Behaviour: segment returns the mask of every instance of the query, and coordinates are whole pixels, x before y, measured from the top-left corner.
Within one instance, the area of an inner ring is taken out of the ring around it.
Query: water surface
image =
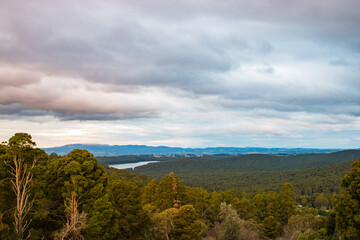
[[[151,163],[160,162],[158,161],[144,161],[140,162],[130,163],[114,164],[108,166],[113,167],[119,169],[126,169],[130,168],[134,169],[136,167],[145,165]]]

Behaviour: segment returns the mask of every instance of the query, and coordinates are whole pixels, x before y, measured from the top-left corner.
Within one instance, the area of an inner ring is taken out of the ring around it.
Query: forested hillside
[[[276,155],[252,154],[237,156],[227,156],[215,158],[209,156],[199,157],[191,157],[176,159],[177,160],[151,164],[139,167],[136,168],[136,172],[143,173],[151,173],[156,172],[160,174],[175,170],[179,173],[186,172],[186,173],[204,171],[216,171],[220,170],[229,171],[275,171],[295,169],[301,169],[317,167],[335,163],[339,163],[349,161],[354,161],[360,157],[360,150],[346,150],[328,154],[314,154],[292,155],[280,156]]]
[[[351,162],[344,162],[346,163],[333,164],[321,167],[297,170],[275,171],[260,171],[254,172],[244,171],[219,171],[189,172],[190,173],[180,172],[176,174],[188,185],[195,187],[200,186],[210,191],[223,191],[227,189],[232,189],[237,191],[254,192],[260,192],[265,190],[278,191],[280,190],[284,182],[291,182],[294,186],[296,193],[300,194],[311,195],[314,193],[324,192],[328,193],[339,192],[340,188],[339,181],[351,167]],[[161,173],[157,174],[148,174],[149,177],[161,179]]]
[[[360,150],[347,150],[328,154],[313,154],[284,156],[266,155],[259,155],[229,156],[217,159],[208,158],[207,156],[203,157],[183,158],[172,161],[148,164],[144,166],[136,167],[133,172],[144,174],[152,178],[161,179],[163,175],[169,172],[174,172],[190,186],[198,187],[199,186],[203,187],[210,191],[222,191],[228,189],[233,189],[239,191],[253,192],[267,190],[278,191],[281,187],[283,183],[287,181],[293,184],[297,193],[309,195],[320,192],[324,192],[328,193],[339,192],[340,188],[339,182],[343,175],[350,169],[352,161],[360,158]]]
[[[358,188],[360,179],[360,159],[352,163],[352,167],[341,180],[342,189],[339,195],[322,192],[314,192],[311,196],[301,193],[297,195],[291,182],[283,181],[277,191],[262,190],[262,182],[254,186],[255,192],[248,193],[229,189],[222,191],[208,191],[201,187],[189,187],[177,176],[172,172],[165,174],[158,180],[139,174],[100,165],[92,154],[85,150],[76,149],[61,157],[54,155],[49,156],[42,150],[36,148],[30,134],[18,133],[0,145],[0,239],[8,240],[39,239],[61,239],[152,240],[195,240],[206,239],[229,240],[306,239],[360,239],[358,216],[360,200]],[[349,162],[320,167],[335,172],[348,167]],[[310,179],[319,168],[314,168],[307,173]],[[279,171],[263,172],[275,176]],[[319,182],[323,175],[318,174],[317,178]],[[222,180],[219,175],[220,185]]]

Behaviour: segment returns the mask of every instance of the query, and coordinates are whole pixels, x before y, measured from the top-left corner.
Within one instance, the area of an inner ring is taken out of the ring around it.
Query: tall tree
[[[54,208],[50,209],[52,214],[51,218],[54,220],[58,219],[60,222],[66,213],[66,209],[63,203],[75,193],[78,204],[79,212],[84,211],[87,215],[87,223],[83,228],[83,234],[86,239],[113,239],[118,231],[115,219],[115,210],[112,204],[110,195],[109,180],[107,175],[102,167],[98,165],[97,160],[92,154],[85,150],[75,149],[65,156],[61,158],[56,158],[52,159],[47,170],[46,175],[47,188],[45,192],[48,197],[53,203]]]
[[[13,192],[11,190],[11,184],[8,180],[11,176],[8,170],[7,164],[8,160],[6,153],[8,146],[7,142],[0,143],[0,213],[1,217],[0,224],[0,239],[11,239],[8,237],[10,230],[11,224],[14,214],[10,213],[10,209],[15,209],[15,200]]]
[[[252,216],[258,223],[260,223],[267,217],[271,215],[278,215],[277,211],[275,214],[274,210],[280,211],[280,208],[274,209],[274,205],[275,206],[279,205],[277,204],[279,200],[278,198],[278,194],[274,192],[264,192],[262,193],[257,194],[252,198],[251,202]]]
[[[283,187],[279,196],[280,208],[280,219],[282,224],[285,225],[290,217],[292,215],[295,213],[296,201],[296,195],[293,188],[292,184],[288,182],[286,182],[283,186]]]
[[[237,198],[233,201],[232,205],[239,215],[240,218],[246,220],[251,218],[252,216],[251,205],[250,200],[245,197],[244,196],[241,200]]]
[[[201,234],[206,228],[205,223],[204,225],[201,221],[197,220],[197,214],[195,208],[191,205],[185,205],[181,207],[180,207],[176,213],[174,215],[173,219],[174,227],[172,232],[172,236],[174,240],[200,240],[201,238]]]
[[[351,170],[346,173],[341,182],[342,189],[340,195],[335,195],[332,200],[332,203],[335,209],[336,215],[337,227],[343,240],[360,239],[360,158],[352,164]]]
[[[231,205],[224,202],[222,202],[220,206],[220,214],[219,239],[222,240],[240,240],[241,234],[241,229],[242,221],[238,215],[235,209],[233,209]]]
[[[119,228],[118,237],[120,239],[144,239],[145,235],[149,229],[150,220],[148,215],[146,211],[142,209],[140,198],[140,189],[134,182],[122,180],[118,180],[112,183],[113,206],[117,211],[117,216]]]
[[[181,203],[185,197],[186,191],[185,184],[181,181],[180,181],[178,177],[175,177],[173,173],[171,173],[167,175],[158,183],[155,194],[156,197],[155,204],[158,209],[163,210],[173,207],[178,208]]]
[[[155,239],[163,240],[170,240],[169,236],[172,231],[174,227],[174,215],[179,210],[174,208],[170,208],[168,209],[167,209],[162,212],[154,214],[151,218],[151,232]]]
[[[189,204],[193,205],[197,212],[200,218],[204,219],[207,218],[207,215],[209,211],[209,202],[210,194],[204,189],[200,187],[194,188],[189,187],[187,188],[186,197],[186,203]]]
[[[16,197],[16,205],[14,217],[14,225],[16,234],[18,240],[27,239],[30,237],[31,231],[27,231],[30,224],[32,220],[27,220],[26,218],[30,210],[33,205],[33,199],[30,198],[30,188],[32,184],[33,178],[33,170],[36,163],[36,158],[29,161],[28,156],[31,151],[36,144],[32,140],[31,134],[23,133],[17,133],[12,137],[10,138],[7,150],[7,155],[12,161],[8,163],[9,171],[12,177],[11,182],[13,191]]]
[[[280,235],[282,230],[282,226],[280,222],[273,216],[269,216],[265,218],[262,224],[264,229],[265,235],[271,239],[276,239],[274,238]]]
[[[157,181],[156,179],[152,179],[146,186],[142,188],[141,195],[141,197],[142,205],[151,204],[152,204],[156,201],[156,197]]]

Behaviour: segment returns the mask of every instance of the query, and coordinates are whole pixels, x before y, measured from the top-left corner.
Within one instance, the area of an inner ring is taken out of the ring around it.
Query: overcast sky
[[[206,0],[132,0],[87,0],[37,1],[0,0],[0,140],[7,140],[16,132],[29,132],[40,148],[75,143],[137,144],[191,147],[226,146],[360,148],[360,0],[255,0]]]

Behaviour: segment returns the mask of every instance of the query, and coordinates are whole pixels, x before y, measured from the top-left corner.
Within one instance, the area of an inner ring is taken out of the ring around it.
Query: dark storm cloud
[[[0,104],[0,119],[16,119],[20,117],[25,119],[27,118],[31,119],[33,117],[49,116],[50,115],[64,121],[77,120],[92,120],[103,121],[120,120],[118,119],[126,120],[134,118],[150,118],[154,117],[154,113],[129,113],[123,114],[101,113],[94,113],[94,112],[79,114],[81,113],[75,113],[69,109],[66,112],[64,111],[36,110],[38,109],[29,108],[21,104],[17,103],[13,103],[9,104]],[[47,119],[42,120],[38,118],[37,122],[38,121],[42,122]]]
[[[356,80],[343,83],[343,78],[358,79],[360,69],[354,70],[354,75],[334,77],[325,72],[320,76],[290,80],[277,67],[290,59],[294,64],[305,59],[320,59],[331,67],[352,66],[352,60],[346,60],[347,54],[359,54],[360,30],[357,25],[360,21],[360,2],[354,0],[346,1],[288,1],[282,0],[270,1],[166,1],[162,0],[146,1],[53,1],[24,1],[5,0],[0,3],[0,64],[13,70],[4,70],[5,75],[0,75],[0,93],[1,115],[49,114],[64,120],[107,120],[140,117],[153,117],[164,111],[172,111],[165,103],[166,96],[159,97],[159,91],[175,97],[169,101],[181,102],[185,98],[206,106],[206,96],[215,96],[214,105],[237,110],[270,109],[281,112],[331,112],[358,116],[359,111],[356,107],[359,101],[360,87]],[[318,57],[319,49],[325,46],[344,55],[334,60],[335,53]],[[295,49],[294,38],[307,43]],[[156,88],[156,91],[143,91],[144,88]],[[144,93],[149,96],[141,98]],[[19,106],[27,106],[23,110]]]
[[[15,118],[21,116],[27,117],[38,116],[44,116],[49,114],[49,113],[43,110],[38,110],[30,109],[26,107],[21,104],[17,103],[14,103],[10,104],[0,104],[0,118]]]

